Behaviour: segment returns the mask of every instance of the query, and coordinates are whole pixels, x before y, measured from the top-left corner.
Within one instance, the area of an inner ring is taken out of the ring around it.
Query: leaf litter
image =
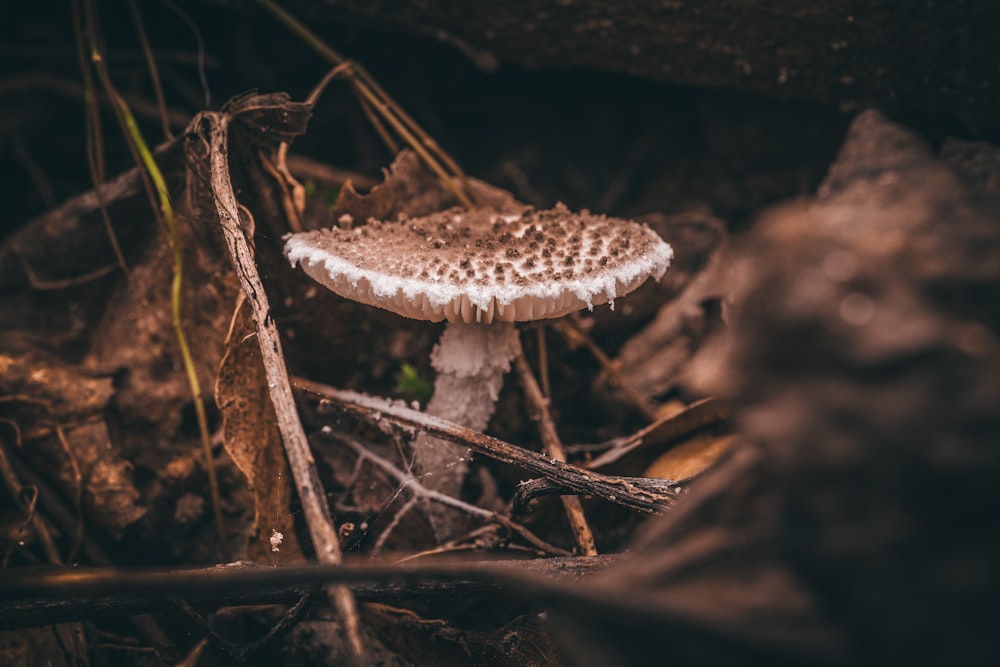
[[[913,451],[886,428],[905,429],[916,405],[939,416],[941,401],[922,371],[938,373],[933,356],[897,378],[905,401],[870,389],[845,399],[865,383],[865,369],[926,350],[961,355],[956,371],[969,380],[954,415],[989,420],[979,410],[995,396],[965,361],[995,362],[994,322],[980,323],[976,304],[952,297],[956,284],[996,285],[996,262],[956,262],[972,246],[992,247],[996,237],[980,224],[983,199],[974,199],[924,148],[881,119],[864,116],[857,123],[823,190],[802,209],[776,211],[766,224],[767,245],[742,249],[743,257],[780,256],[768,264],[737,264],[778,310],[761,319],[737,318],[740,339],[730,338],[730,371],[713,370],[720,348],[707,342],[724,329],[734,299],[720,273],[726,243],[723,225],[706,217],[654,222],[673,245],[680,265],[665,284],[640,289],[641,302],[623,318],[602,309],[579,320],[583,335],[622,341],[609,359],[619,381],[649,403],[681,399],[682,413],[636,429],[634,413],[603,427],[618,427],[604,471],[614,475],[700,475],[666,518],[646,524],[628,567],[615,567],[587,581],[586,595],[605,593],[604,603],[574,606],[572,593],[547,602],[552,613],[542,632],[526,609],[509,610],[502,619],[450,605],[417,605],[418,612],[364,607],[361,619],[380,636],[371,649],[417,661],[502,651],[513,634],[538,664],[595,664],[611,655],[625,664],[667,649],[684,665],[709,651],[718,664],[737,664],[748,656],[849,664],[852,647],[875,652],[897,640],[888,626],[879,644],[847,614],[828,618],[818,610],[835,582],[810,566],[830,558],[810,542],[794,543],[788,556],[783,494],[797,494],[800,510],[830,526],[846,521],[864,536],[868,526],[832,503],[815,502],[809,482],[863,475],[889,486],[901,479],[892,468],[871,468],[865,458],[838,459],[836,416],[809,408],[837,404],[863,415],[857,442],[886,442],[876,460],[893,461],[899,450],[932,462],[945,455],[917,436]],[[132,276],[103,275],[33,299],[38,283],[25,267],[58,266],[82,276],[96,268],[65,249],[77,242],[95,245],[95,212],[77,200],[26,226],[0,248],[0,275],[5,281],[2,419],[21,436],[3,440],[4,453],[21,459],[80,503],[86,533],[96,533],[124,563],[130,550],[163,554],[144,564],[214,562],[210,521],[204,516],[179,527],[174,520],[183,498],[206,493],[183,380],[169,335],[165,241],[147,213],[124,236]],[[225,509],[241,556],[265,564],[294,561],[316,549],[300,522],[288,482],[260,357],[253,353],[257,330],[237,306],[239,289],[214,213],[209,170],[190,129],[186,146],[190,168],[168,171],[174,187],[186,191],[179,227],[190,273],[187,319],[205,386],[217,385]],[[437,332],[315,292],[285,265],[274,239],[282,234],[282,203],[273,199],[258,152],[304,131],[308,114],[279,96],[250,96],[229,106],[232,177],[249,216],[266,222],[266,234],[251,235],[291,367],[315,381],[390,397],[394,370],[426,357]],[[398,555],[426,551],[428,534],[416,512],[403,512],[402,481],[349,448],[323,447],[320,470],[340,535],[358,534],[350,548],[362,557],[378,543]],[[329,226],[348,215],[358,225],[369,217],[440,210],[456,202],[404,152],[382,186],[363,196],[346,184],[332,212],[303,226]],[[565,343],[548,350],[556,425],[571,432],[585,393],[604,415],[624,415],[597,363],[581,366]],[[331,424],[404,475],[409,466],[405,439],[381,429],[383,410],[333,411],[321,395],[299,403],[304,423],[317,434]],[[892,178],[900,172],[926,181],[926,190],[967,224],[949,238],[919,216],[904,236],[842,235],[837,221],[902,220],[907,191]],[[478,458],[479,477],[464,494],[503,517],[521,473]],[[539,442],[515,389],[508,389],[490,429],[500,444]],[[802,265],[827,256],[830,248],[887,261],[894,272],[856,283],[833,261]],[[538,497],[525,528],[558,548],[573,548],[564,520]],[[697,407],[707,385],[721,389],[735,404],[752,442],[736,444],[722,413]],[[608,491],[584,502],[600,545],[614,549],[634,536],[604,537],[599,527],[623,517]],[[472,523],[468,542],[433,552],[440,557],[459,545],[511,556],[528,545],[514,531],[480,542]],[[877,551],[863,541],[848,542],[839,571],[877,572]],[[848,584],[838,599],[869,625],[892,616]],[[584,485],[585,467],[532,463],[557,493],[569,470]],[[995,465],[970,432],[951,464]],[[810,365],[817,380],[789,387],[773,370],[784,363]],[[795,292],[817,265],[833,283],[832,310],[819,291]],[[902,324],[891,340],[866,327],[868,317],[888,317]],[[825,336],[841,337],[842,367],[825,363]],[[140,197],[116,180],[113,215]],[[903,515],[910,507],[875,493],[860,497]],[[51,312],[66,327],[41,326],[42,344],[23,342]],[[474,182],[498,207],[514,205],[513,196]],[[322,613],[296,627],[300,639],[331,619]],[[917,319],[880,306],[901,294]],[[907,150],[866,151],[885,134]],[[802,438],[817,436],[816,424],[829,428],[814,455]],[[922,479],[939,487],[961,478],[929,474]],[[494,623],[485,634],[462,627],[473,620]],[[581,463],[592,449],[570,445],[566,450]],[[931,580],[931,595],[946,595],[947,580]],[[804,211],[818,222],[813,227],[793,223]],[[862,315],[856,293],[876,304]],[[336,633],[318,641],[340,651]],[[270,551],[274,534],[283,534],[280,552]],[[873,283],[887,292],[856,292]],[[45,441],[54,455],[35,456]],[[936,564],[931,551],[917,566]]]

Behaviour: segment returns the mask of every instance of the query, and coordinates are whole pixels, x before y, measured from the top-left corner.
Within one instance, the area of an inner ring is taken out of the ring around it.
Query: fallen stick
[[[331,409],[351,414],[377,426],[385,421],[398,428],[415,432],[426,432],[438,438],[461,444],[478,453],[518,467],[545,478],[551,482],[547,488],[560,493],[571,492],[582,495],[592,495],[635,510],[652,514],[661,514],[673,505],[679,492],[671,480],[608,476],[557,460],[407,407],[403,404],[347,390],[338,389],[316,382],[296,377],[292,380],[296,387],[321,399],[320,410]]]
[[[321,481],[304,431],[296,409],[277,329],[270,315],[270,306],[255,263],[254,257],[241,226],[237,200],[233,192],[228,163],[228,125],[230,117],[227,113],[204,112],[191,125],[199,129],[202,139],[209,148],[211,185],[222,229],[238,279],[252,311],[270,395],[275,411],[278,426],[318,560],[325,565],[336,565],[342,563],[342,553]],[[332,584],[326,590],[343,623],[348,650],[353,663],[360,665],[366,662],[356,602],[348,587]]]

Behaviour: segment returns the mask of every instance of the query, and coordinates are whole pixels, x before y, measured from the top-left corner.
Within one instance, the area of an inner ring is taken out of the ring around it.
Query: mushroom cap
[[[632,291],[650,276],[660,278],[667,269],[673,254],[671,247],[645,225],[585,212],[573,213],[560,203],[554,209],[539,211],[529,208],[518,216],[487,210],[452,209],[420,218],[401,217],[394,221],[369,220],[367,224],[350,229],[332,228],[286,235],[285,253],[293,266],[299,263],[309,276],[343,297],[383,308],[413,319],[460,322],[523,321],[555,317],[611,301]]]

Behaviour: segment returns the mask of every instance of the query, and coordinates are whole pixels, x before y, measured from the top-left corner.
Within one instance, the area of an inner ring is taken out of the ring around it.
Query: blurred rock
[[[620,609],[578,608],[552,615],[574,665],[641,664],[652,655],[669,655],[673,665],[810,664],[988,665],[1000,663],[1000,647],[995,638],[995,601],[1000,594],[1000,535],[993,526],[1000,507],[1000,343],[1000,235],[996,212],[946,164],[933,158],[922,139],[872,111],[855,118],[840,154],[816,198],[771,211],[739,249],[734,284],[738,296],[727,361],[714,379],[714,389],[730,400],[747,442],[699,482],[668,517],[650,525],[630,564],[604,576],[601,587]]]

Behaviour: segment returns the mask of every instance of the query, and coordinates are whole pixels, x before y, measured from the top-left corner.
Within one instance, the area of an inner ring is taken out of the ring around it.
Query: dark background
[[[833,158],[851,114],[861,107],[880,106],[936,143],[946,136],[995,139],[1000,122],[988,92],[998,71],[988,29],[992,3],[953,3],[966,8],[936,16],[924,5],[886,17],[879,7],[835,2],[795,21],[796,3],[781,3],[765,12],[752,3],[611,3],[606,20],[590,16],[606,3],[498,3],[491,16],[468,9],[448,11],[447,3],[291,3],[328,44],[367,66],[377,79],[470,173],[511,190],[530,203],[549,206],[556,201],[622,215],[700,209],[717,214],[737,227],[765,204],[811,192]],[[5,203],[4,232],[90,186],[85,157],[83,105],[69,3],[5,3],[0,14],[0,197]],[[284,91],[301,100],[326,71],[327,63],[253,3],[139,2],[160,67],[168,104],[180,121],[246,90]],[[319,103],[308,133],[294,149],[330,164],[374,174],[391,160],[344,85],[333,85]],[[111,71],[120,90],[152,101],[152,89],[125,1],[99,3]],[[104,122],[110,175],[131,163],[108,111]],[[210,101],[206,103],[196,63],[201,36]],[[147,141],[163,140],[154,116],[141,116]],[[935,67],[911,57],[921,51],[943,58]],[[887,44],[876,38],[883,26],[888,40],[906,33],[907,39]],[[850,28],[848,47],[829,37]],[[878,87],[891,74],[900,85]],[[778,79],[757,74],[778,67]],[[951,87],[938,82],[951,75]]]

